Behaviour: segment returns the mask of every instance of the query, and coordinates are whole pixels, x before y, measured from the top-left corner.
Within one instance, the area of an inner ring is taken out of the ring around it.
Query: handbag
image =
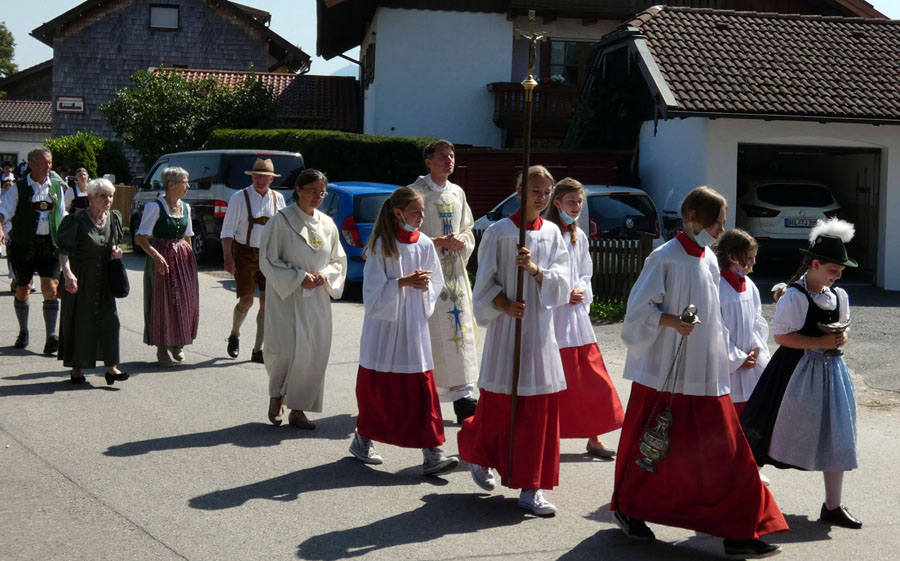
[[[121,259],[113,259],[111,256],[108,266],[108,285],[112,294],[116,298],[123,298],[127,297],[130,291],[130,285],[125,267]],[[113,247],[113,238],[121,228],[113,228],[113,224],[110,222],[110,235],[109,246],[111,251]],[[116,215],[110,212],[110,219],[113,220]],[[115,219],[118,224],[118,218]]]

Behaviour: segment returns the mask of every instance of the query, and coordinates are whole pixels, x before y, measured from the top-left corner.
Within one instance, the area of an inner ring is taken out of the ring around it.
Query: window
[[[163,170],[169,166],[168,161],[164,160],[158,164],[151,174],[149,181],[145,182],[141,189],[143,191],[154,191],[161,190],[163,187],[161,180],[161,174]]]
[[[297,177],[304,168],[304,164],[301,156],[291,155],[258,153],[260,154],[234,154],[226,156],[226,164],[224,174],[225,185],[233,189],[240,189],[250,185],[252,179],[244,172],[252,169],[257,158],[271,159],[275,168],[275,172],[281,176],[274,178],[271,187],[278,189],[293,189]]]
[[[590,63],[590,55],[592,43],[572,41],[550,41],[549,48],[549,76],[562,76],[566,84],[581,85],[586,78]]]
[[[596,239],[604,238],[615,239],[639,239],[642,233],[658,236],[658,218],[655,207],[648,195],[625,193],[613,193],[608,195],[594,195],[588,197],[587,204],[589,211],[591,238]]]
[[[391,193],[378,193],[376,194],[356,195],[353,199],[354,206],[353,215],[355,221],[357,225],[374,223],[384,201],[390,197]]]
[[[757,197],[761,202],[772,205],[788,207],[824,207],[836,203],[830,191],[824,185],[804,184],[786,184],[770,184],[758,186],[756,191]]]
[[[150,5],[150,19],[149,26],[151,29],[170,30],[179,30],[179,7],[171,5]]]
[[[184,168],[189,173],[189,180],[191,188],[209,189],[214,181],[219,170],[220,160],[220,155],[216,153],[197,153],[193,154],[173,157],[171,165]]]

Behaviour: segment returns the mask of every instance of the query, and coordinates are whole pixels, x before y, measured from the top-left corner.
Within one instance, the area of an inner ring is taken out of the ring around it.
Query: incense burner
[[[817,327],[825,334],[832,334],[841,333],[845,331],[849,328],[851,321],[849,320],[845,322],[836,322],[827,324],[817,323]],[[838,348],[839,349],[829,349],[824,352],[824,356],[828,357],[843,356],[842,350]]]
[[[671,439],[667,432],[672,423],[673,419],[670,408],[666,407],[656,416],[657,425],[649,430],[645,431],[641,438],[639,447],[643,457],[637,460],[636,463],[639,467],[650,473],[655,473],[657,470],[655,463],[662,461],[666,457],[669,450]]]

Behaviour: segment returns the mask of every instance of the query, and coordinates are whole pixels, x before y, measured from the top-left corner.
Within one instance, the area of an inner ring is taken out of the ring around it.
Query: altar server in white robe
[[[284,405],[291,409],[289,424],[304,429],[316,428],[304,412],[321,412],[323,408],[324,380],[332,339],[331,299],[340,299],[344,287],[347,265],[346,256],[339,240],[339,233],[331,218],[316,209],[327,193],[327,181],[322,173],[313,169],[306,169],[298,175],[295,188],[295,203],[281,210],[266,224],[261,235],[259,267],[267,281],[266,288],[267,310],[265,316],[263,358],[269,377],[269,420],[276,425],[281,425]]]
[[[788,529],[786,522],[771,494],[761,481],[729,395],[728,359],[720,311],[718,262],[709,247],[723,233],[727,207],[726,199],[708,187],[696,187],[685,197],[680,210],[686,229],[651,253],[629,295],[621,336],[627,348],[624,377],[633,381],[617,455],[615,483],[611,506],[618,524],[627,537],[648,542],[656,538],[645,521],[689,529],[725,538],[723,544],[728,559],[757,558],[775,554],[780,548],[759,540],[759,536]],[[673,421],[667,430],[671,442],[666,457],[654,463],[652,472],[635,464],[643,456],[639,447],[643,432],[654,426],[663,407],[669,407]],[[700,324],[681,322],[679,316],[688,305],[695,305]],[[683,340],[682,355],[676,364],[675,359]]]
[[[448,140],[438,140],[427,145],[423,151],[425,164],[430,173],[420,177],[410,186],[422,195],[425,205],[425,217],[421,230],[431,238],[438,252],[444,283],[437,302],[435,312],[429,319],[434,367],[435,382],[442,398],[452,401],[458,424],[475,413],[476,400],[473,396],[478,375],[478,362],[476,329],[472,309],[472,292],[466,268],[466,264],[474,250],[475,240],[472,231],[474,220],[463,189],[447,179],[454,172],[455,148]]]
[[[475,319],[487,328],[479,380],[480,397],[474,417],[464,421],[458,436],[460,457],[469,463],[475,483],[487,491],[497,487],[491,468],[498,470],[503,486],[521,489],[518,506],[540,516],[553,515],[558,509],[544,497],[543,491],[559,485],[559,395],[567,386],[554,328],[553,309],[568,302],[571,289],[569,281],[569,256],[558,227],[539,216],[548,204],[554,182],[551,174],[542,166],[531,166],[528,171],[528,201],[524,209],[496,223],[486,231],[479,248],[479,264],[474,291]],[[510,466],[510,420],[511,416],[515,326],[517,317],[522,319],[521,358],[513,441],[513,458]],[[523,303],[516,302],[517,270],[525,269]],[[526,245],[518,249],[519,225],[523,219],[526,223]],[[521,178],[516,190],[521,194]]]
[[[458,459],[445,456],[440,446],[445,440],[441,412],[434,377],[428,322],[444,284],[437,252],[431,239],[417,230],[424,219],[424,200],[414,189],[405,187],[395,190],[381,207],[365,251],[363,298],[366,310],[361,338],[356,390],[359,413],[350,451],[353,456],[366,464],[382,464],[384,458],[375,450],[373,441],[409,448],[421,448],[423,453],[423,473],[432,475],[452,470],[458,465]]]

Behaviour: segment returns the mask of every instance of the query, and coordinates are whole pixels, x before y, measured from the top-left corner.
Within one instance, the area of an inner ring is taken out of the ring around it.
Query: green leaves
[[[0,78],[4,78],[17,72],[17,66],[13,63],[15,42],[13,36],[6,26],[4,22],[0,22]]]
[[[114,174],[118,182],[126,182],[130,180],[129,164],[123,153],[121,143],[104,139],[90,132],[80,131],[74,135],[57,137],[45,141],[45,146],[52,151],[54,164],[57,167],[63,166],[68,168],[73,172],[80,167],[84,167],[92,178],[108,173]]]

